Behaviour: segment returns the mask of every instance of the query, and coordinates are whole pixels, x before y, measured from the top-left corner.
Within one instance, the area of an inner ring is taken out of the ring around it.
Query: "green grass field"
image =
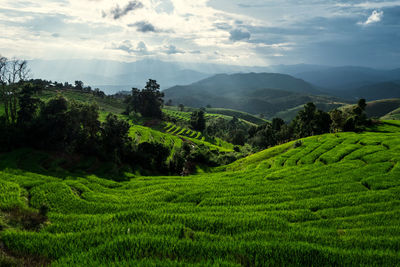
[[[116,182],[93,176],[52,176],[34,171],[37,162],[27,160],[24,150],[0,155],[0,230],[0,265],[16,260],[36,259],[36,262],[49,263],[53,266],[286,266],[399,266],[400,259],[400,122],[392,121],[363,133],[344,133],[316,136],[271,148],[205,174],[183,177],[135,177],[127,182]],[[11,208],[17,206],[38,209],[43,203],[50,207],[49,222],[38,231],[21,230],[7,222]]]
[[[268,122],[268,121],[247,113],[239,111],[227,109],[211,108],[206,109],[205,115],[206,119],[210,119],[221,118],[227,120],[232,120],[234,116],[236,117],[241,121],[249,125],[257,125],[262,124]],[[184,123],[189,123],[192,111],[199,110],[192,108],[186,108],[187,111],[179,111],[177,107],[165,106],[163,110],[163,113],[175,119],[179,122]]]

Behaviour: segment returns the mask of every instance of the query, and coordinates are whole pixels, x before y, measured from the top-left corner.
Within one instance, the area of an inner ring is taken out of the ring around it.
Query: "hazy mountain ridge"
[[[336,67],[324,68],[315,71],[301,72],[294,74],[294,76],[305,80],[315,85],[325,88],[327,92],[330,92],[347,89],[353,89],[376,83],[391,81],[400,79],[400,68],[389,70],[381,70],[364,67],[348,66],[341,67]]]
[[[172,100],[173,104],[183,104],[188,106],[203,107],[209,105],[216,107],[229,108],[241,110],[254,114],[263,114],[270,117],[279,112],[288,109],[310,102],[314,102],[331,103],[341,101],[337,98],[329,96],[323,96],[321,92],[312,85],[300,79],[285,74],[269,73],[248,73],[246,74],[219,74],[192,84],[185,86],[174,86],[164,91],[166,100]]]

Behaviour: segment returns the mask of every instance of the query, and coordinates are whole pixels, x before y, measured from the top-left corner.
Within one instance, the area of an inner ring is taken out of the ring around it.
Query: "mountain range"
[[[326,95],[317,88],[306,81],[285,74],[271,73],[248,73],[246,74],[219,74],[185,86],[174,86],[164,91],[166,101],[171,100],[173,104],[182,104],[194,107],[202,107],[209,106],[236,109],[255,114],[264,114],[267,118],[271,118],[277,113],[309,102],[313,102],[326,105],[326,109],[338,106],[338,102],[343,103],[339,98]]]
[[[255,67],[201,63],[167,62],[149,59],[133,62],[123,62],[107,60],[87,60],[73,59],[71,60],[33,60],[29,62],[33,77],[72,83],[76,80],[81,80],[87,85],[100,88],[108,94],[112,94],[120,91],[130,91],[131,87],[143,88],[149,78],[154,79],[160,84],[166,95],[165,100],[171,99],[175,104],[180,103],[188,106],[201,107],[209,105],[216,107],[237,109],[254,114],[263,114],[269,117],[279,114],[290,119],[298,108],[310,101],[314,102],[321,108],[327,110],[335,107],[342,103],[351,103],[360,98],[375,100],[400,97],[400,69],[382,70],[364,67],[346,66],[337,67],[301,64],[295,65],[280,65],[261,67]]]

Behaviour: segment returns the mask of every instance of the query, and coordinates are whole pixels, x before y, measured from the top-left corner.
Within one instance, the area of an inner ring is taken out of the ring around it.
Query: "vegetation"
[[[398,235],[399,174],[400,123],[392,122],[377,127],[374,132],[329,134],[302,139],[300,146],[295,146],[293,142],[272,148],[203,175],[183,177],[138,177],[126,182],[114,182],[91,175],[79,176],[71,175],[65,179],[35,172],[31,168],[40,168],[25,150],[1,155],[0,193],[3,213],[10,214],[6,207],[19,206],[23,208],[28,206],[37,211],[45,202],[49,208],[48,216],[49,224],[41,223],[40,230],[17,229],[11,222],[8,215],[4,217],[1,237],[8,260],[19,261],[18,254],[38,259],[56,266],[171,265],[224,265],[228,266],[249,265],[367,265],[396,266],[400,259],[398,253]],[[23,196],[30,195],[28,202]]]
[[[143,90],[133,89],[128,98],[106,96],[78,81],[73,85],[39,80],[24,81],[23,75],[17,74],[17,80],[2,80],[0,124],[0,266],[130,266],[243,266],[345,266],[349,265],[372,266],[396,266],[400,260],[399,204],[400,200],[400,123],[396,121],[378,122],[367,118],[367,102],[361,98],[355,106],[324,112],[311,102],[305,105],[290,124],[279,118],[261,122],[246,114],[229,110],[223,114],[207,113],[207,109],[195,109],[185,106],[162,109],[163,99],[156,80],[150,80]]]
[[[126,114],[129,115],[131,111],[140,112],[142,116],[147,117],[151,117],[161,119],[162,117],[162,113],[161,109],[163,104],[163,98],[164,94],[160,92],[160,85],[154,80],[150,79],[147,83],[144,89],[140,90],[133,88],[130,96],[125,99],[125,103],[127,103]]]

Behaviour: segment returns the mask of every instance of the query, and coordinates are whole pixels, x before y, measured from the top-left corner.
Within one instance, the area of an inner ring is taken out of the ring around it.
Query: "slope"
[[[375,83],[367,85],[357,88],[337,91],[336,95],[353,99],[357,99],[364,98],[369,101],[382,99],[395,98],[400,98],[400,82],[388,81],[390,82]]]
[[[338,90],[357,88],[371,84],[389,81],[398,80],[400,73],[400,69],[386,70],[379,70],[365,67],[347,66],[343,66],[341,67],[326,67],[319,69],[309,71],[299,72],[294,76],[316,85],[325,88],[330,92],[334,92]]]
[[[73,176],[63,179],[26,171],[21,167],[23,152],[2,155],[0,159],[0,188],[3,212],[12,206],[29,206],[36,209],[45,203],[50,207],[49,223],[38,231],[16,230],[4,216],[3,230],[0,234],[2,249],[7,257],[19,260],[18,255],[44,258],[54,266],[119,266],[123,265],[172,266],[256,266],[317,266],[367,265],[372,266],[396,266],[400,260],[398,252],[400,241],[400,163],[400,123],[391,122],[380,126],[372,132],[330,134],[303,139],[300,146],[290,143],[266,150],[225,167],[223,172],[218,172],[186,177],[136,177],[130,181],[119,183],[90,176]]]
[[[394,110],[385,115],[386,116],[381,117],[381,119],[388,120],[400,120],[400,108],[398,108]]]
[[[400,100],[399,98],[395,98],[393,99],[385,99],[367,102],[366,113],[368,117],[373,118],[379,118],[391,112],[400,107]],[[341,107],[341,109],[349,109],[353,107],[355,105],[349,105]]]

